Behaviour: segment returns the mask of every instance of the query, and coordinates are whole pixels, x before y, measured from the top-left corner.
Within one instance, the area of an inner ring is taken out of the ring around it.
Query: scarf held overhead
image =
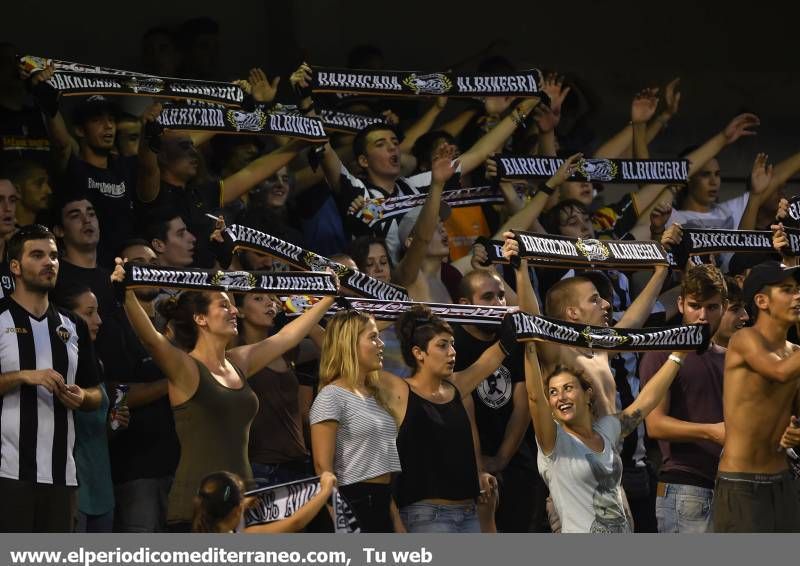
[[[608,183],[686,183],[688,178],[688,160],[650,160],[590,158],[577,161],[575,172],[569,179],[575,181],[594,181]],[[498,177],[502,179],[549,178],[553,176],[565,160],[560,158],[505,155],[499,155],[494,158],[498,166]]]
[[[381,96],[437,96],[460,97],[505,96],[530,97],[538,95],[542,79],[541,71],[535,69],[505,74],[399,71],[377,71],[314,67],[311,88],[313,92],[351,93]]]
[[[337,295],[337,290],[333,275],[329,273],[311,272],[285,272],[279,273],[260,271],[228,271],[165,267],[139,263],[128,263],[125,267],[125,278],[122,285],[129,288],[144,287],[175,288],[197,290],[210,290],[238,292],[261,292],[275,294]]]
[[[245,93],[237,84],[177,78],[169,78],[115,69],[26,55],[20,61],[28,71],[44,70],[51,62],[55,68],[55,75],[47,82],[66,96],[80,95],[85,96],[96,94],[153,96],[167,98],[200,100],[232,106],[239,106],[245,101]]]
[[[342,287],[360,295],[372,298],[388,300],[410,300],[405,289],[379,280],[295,245],[260,231],[241,225],[231,225],[224,232],[224,237],[229,246],[234,250],[241,249],[248,250],[272,256],[300,268],[318,272],[330,268],[337,274]]]
[[[234,134],[285,136],[315,142],[327,141],[327,135],[320,119],[283,111],[271,111],[258,107],[251,111],[226,107],[214,104],[194,103],[190,104],[165,104],[157,120],[165,129],[176,130],[198,130]]]

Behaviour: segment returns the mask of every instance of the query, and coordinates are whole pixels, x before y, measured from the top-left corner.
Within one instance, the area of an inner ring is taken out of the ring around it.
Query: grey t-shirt
[[[540,473],[548,486],[557,512],[561,520],[562,533],[623,533],[632,532],[624,511],[621,489],[622,464],[617,448],[622,426],[617,416],[609,415],[598,420],[593,427],[603,438],[604,447],[602,452],[596,453],[558,424],[556,441],[553,451],[546,456],[540,447],[538,455],[538,465]]]

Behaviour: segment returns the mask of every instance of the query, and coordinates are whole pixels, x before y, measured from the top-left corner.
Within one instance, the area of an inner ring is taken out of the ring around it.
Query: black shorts
[[[0,478],[0,499],[3,503],[3,511],[0,515],[0,532],[72,532],[77,508],[77,487],[59,486],[22,481],[5,478]]]
[[[779,474],[759,474],[724,472],[718,473],[715,486],[713,504],[713,527],[715,533],[734,532],[800,532],[800,481],[794,480],[789,471]]]

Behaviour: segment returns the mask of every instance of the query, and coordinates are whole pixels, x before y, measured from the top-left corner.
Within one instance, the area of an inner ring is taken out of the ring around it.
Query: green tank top
[[[189,400],[173,408],[176,431],[181,445],[181,456],[169,496],[168,507],[168,522],[183,522],[193,520],[193,500],[203,478],[210,473],[226,471],[239,475],[246,483],[253,478],[248,459],[248,442],[251,423],[258,410],[258,400],[241,371],[234,366],[244,385],[238,389],[231,389],[219,383],[211,374],[205,365],[193,358],[199,369],[199,380],[197,390]]]

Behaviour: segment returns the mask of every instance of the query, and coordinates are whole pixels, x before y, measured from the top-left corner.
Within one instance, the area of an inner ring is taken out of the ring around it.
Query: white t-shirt
[[[593,428],[603,437],[604,447],[602,453],[595,453],[581,441],[566,431],[558,423],[555,447],[551,454],[545,456],[540,446],[538,454],[538,468],[550,491],[564,533],[623,533],[632,532],[624,511],[621,489],[622,463],[616,446],[620,436],[621,426],[618,416],[610,415],[597,420]]]
[[[750,193],[746,192],[740,196],[712,206],[710,212],[699,212],[673,209],[670,217],[667,222],[667,227],[677,222],[683,227],[693,228],[737,230],[748,202]]]

